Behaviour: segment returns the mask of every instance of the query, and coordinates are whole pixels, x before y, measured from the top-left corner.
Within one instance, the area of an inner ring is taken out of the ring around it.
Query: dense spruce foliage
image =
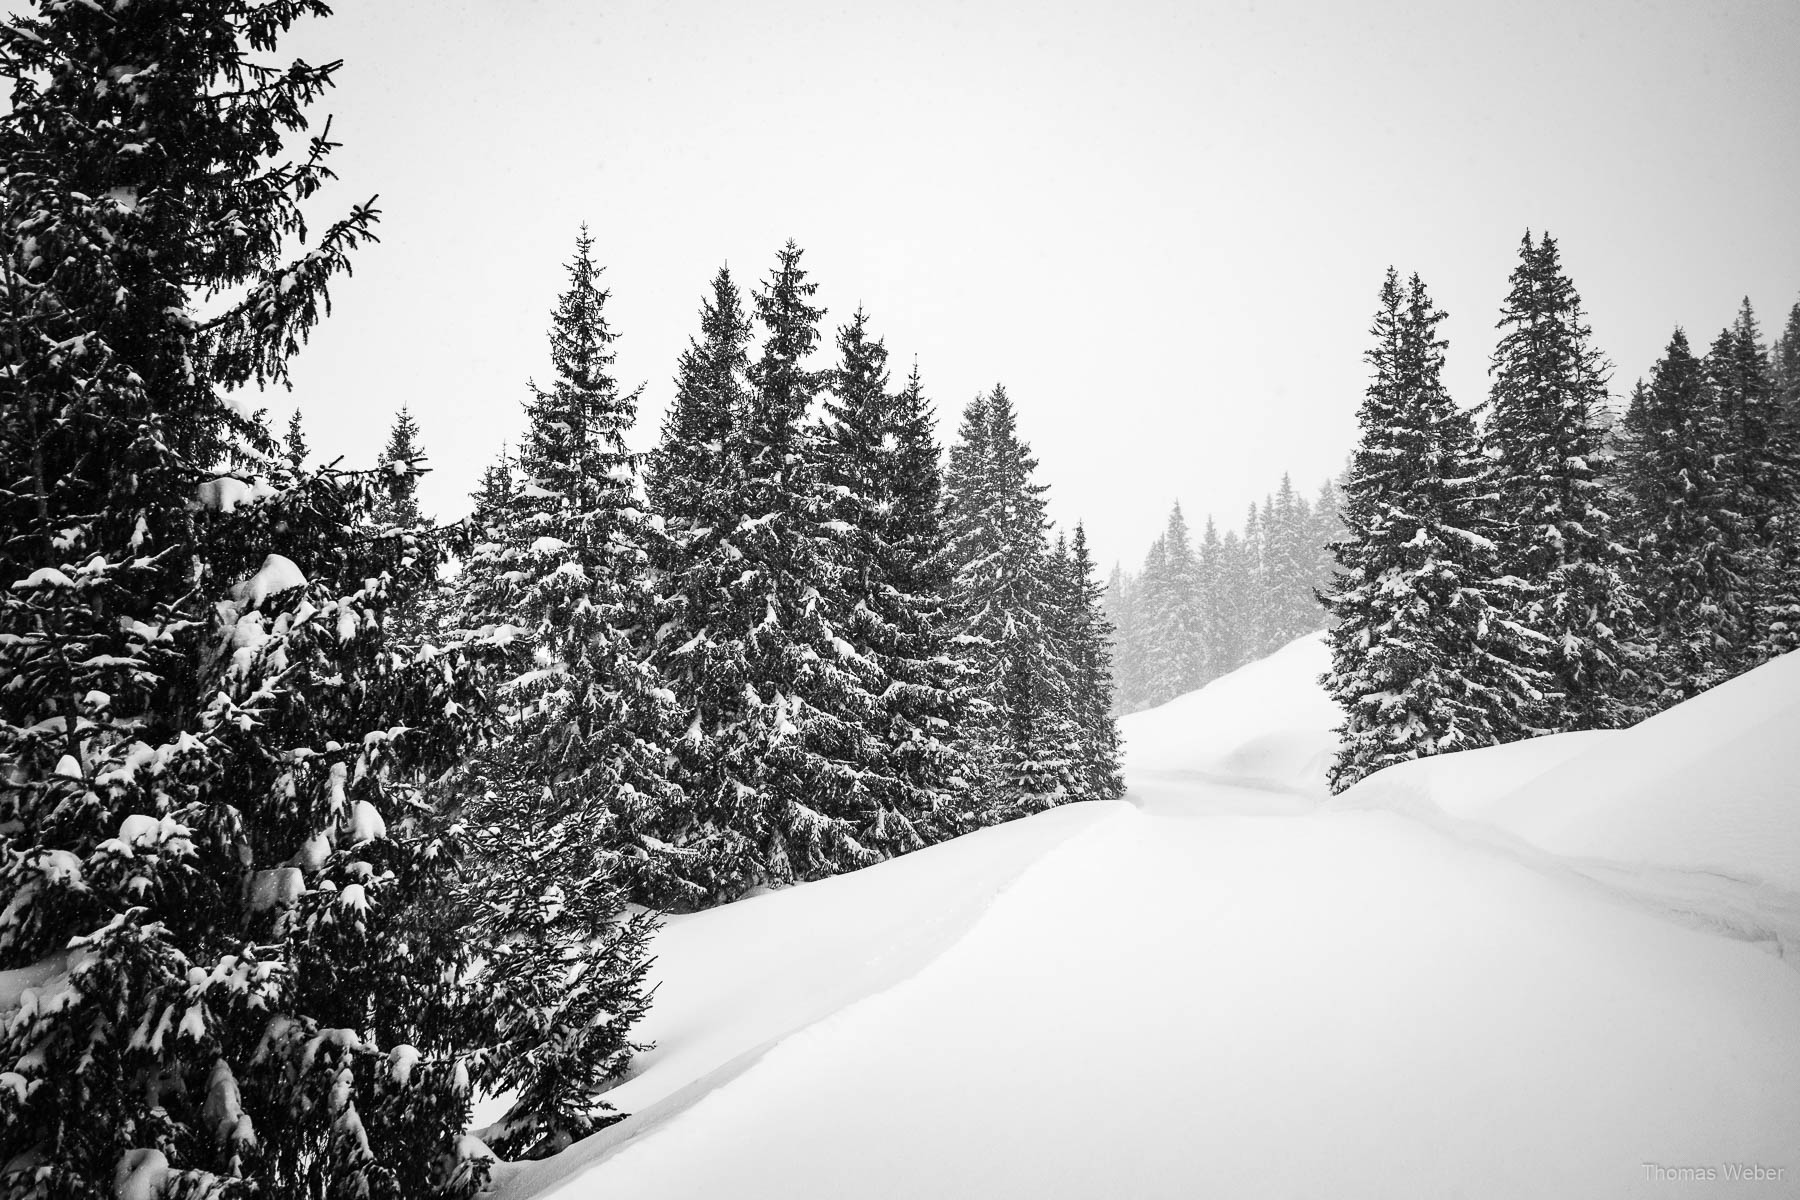
[[[370,471],[314,468],[298,410],[280,440],[227,394],[279,382],[378,214],[367,204],[311,237],[301,208],[330,177],[322,135],[294,162],[280,155],[335,68],[260,66],[295,19],[329,14],[314,0],[143,0],[114,8],[46,2],[4,32],[13,108],[0,124],[5,193],[0,454],[0,1003],[0,1194],[23,1196],[469,1196],[494,1155],[539,1157],[620,1117],[603,1099],[637,1051],[655,910],[686,910],[880,861],[1006,817],[1120,791],[1105,622],[1082,531],[1052,547],[1033,461],[1002,391],[983,405],[985,455],[964,460],[970,492],[945,487],[933,414],[917,369],[898,387],[863,312],[836,330],[835,362],[820,362],[824,312],[792,242],[748,302],[720,271],[649,464],[628,448],[639,397],[613,374],[615,338],[591,236],[581,231],[550,323],[549,382],[528,389],[525,438],[484,472],[469,523],[438,530],[419,511],[423,431],[405,406]],[[465,1133],[477,1093],[510,1098],[480,1140]],[[229,302],[205,322],[193,313],[215,295]]]
[[[470,1196],[486,1172],[478,1146],[465,1138],[474,1000],[460,985],[470,947],[432,912],[456,871],[460,833],[431,786],[484,732],[480,644],[430,645],[395,631],[389,616],[432,583],[449,547],[438,532],[379,516],[396,474],[301,473],[226,394],[251,382],[284,380],[289,357],[327,309],[326,288],[373,233],[375,209],[357,205],[290,261],[282,248],[305,233],[301,207],[329,177],[323,137],[293,162],[280,153],[334,68],[257,65],[297,17],[326,14],[324,4],[146,0],[127,6],[44,4],[3,31],[13,110],[0,122],[3,396],[0,418],[0,967],[26,983],[0,1025],[0,1191],[9,1196],[296,1195],[352,1197]],[[203,322],[196,302],[222,293],[233,301]]]
[[[1050,543],[1044,486],[1033,478],[1038,462],[1018,431],[1017,412],[1003,385],[967,405],[945,478],[945,520],[954,575],[953,596],[957,636],[975,681],[967,728],[968,770],[981,801],[976,820],[987,823],[1035,812],[1071,800],[1107,797],[1117,793],[1117,744],[1110,717],[1095,717],[1097,693],[1110,691],[1105,653],[1097,642],[1104,629],[1091,564]]]
[[[675,700],[678,734],[666,740],[666,780],[680,797],[662,805],[658,838],[694,888],[688,895],[638,895],[645,903],[694,908],[733,898],[752,888],[812,879],[870,864],[994,821],[1074,799],[1116,795],[1120,789],[1105,630],[1090,565],[1052,551],[1034,462],[1003,388],[970,404],[946,470],[918,368],[896,387],[885,347],[860,309],[835,332],[835,366],[814,367],[824,321],[798,247],[789,242],[749,307],[727,270],[715,275],[647,473],[647,502],[662,532],[651,551],[659,616],[646,653]]]
[[[1764,345],[1748,300],[1702,357],[1680,329],[1616,420],[1607,388],[1608,366],[1596,348],[1554,238],[1526,235],[1501,313],[1491,392],[1478,424],[1443,395],[1437,314],[1416,277],[1403,292],[1391,270],[1380,296],[1358,447],[1343,483],[1343,533],[1332,546],[1340,569],[1325,599],[1333,665],[1324,682],[1346,711],[1332,785],[1340,789],[1389,762],[1563,730],[1615,728],[1681,701],[1796,645],[1796,532],[1800,525],[1800,420],[1796,420],[1794,364],[1800,305],[1772,349]]]
[[[641,505],[635,458],[623,441],[635,418],[636,393],[623,391],[611,373],[614,339],[585,228],[568,265],[568,283],[551,318],[551,386],[530,388],[525,437],[501,482],[493,478],[478,500],[484,540],[471,553],[449,606],[445,631],[460,638],[501,635],[506,670],[498,689],[500,733],[469,760],[460,781],[476,854],[461,900],[467,926],[489,945],[472,983],[504,1005],[502,1034],[477,1062],[477,1080],[491,1090],[518,1095],[512,1108],[486,1135],[494,1150],[509,1157],[550,1153],[605,1123],[599,1098],[630,1061],[629,1027],[647,1006],[642,991],[649,921],[625,913],[626,894],[680,898],[694,888],[652,829],[680,799],[665,770],[666,744],[676,728],[673,699],[643,655],[656,604],[646,577],[655,529]]]
[[[1619,535],[1621,507],[1607,450],[1609,366],[1592,346],[1578,294],[1562,270],[1557,243],[1546,234],[1536,243],[1526,234],[1499,324],[1502,335],[1489,368],[1494,380],[1485,413],[1486,491],[1491,495],[1500,573],[1520,581],[1513,612],[1541,648],[1548,686],[1557,698],[1543,713],[1551,730],[1617,728],[1641,716],[1643,606],[1630,581],[1631,557]]]
[[[1358,419],[1363,432],[1345,481],[1341,517],[1347,533],[1336,546],[1339,569],[1325,603],[1334,620],[1329,634],[1333,662],[1325,686],[1345,711],[1341,749],[1330,776],[1335,790],[1385,766],[1420,756],[1513,740],[1534,731],[1552,697],[1545,693],[1543,642],[1516,618],[1525,597],[1520,582],[1500,569],[1498,524],[1472,417],[1452,402],[1441,381],[1445,344],[1436,331],[1442,318],[1416,274],[1404,286],[1391,269],[1382,288],[1368,356],[1372,375]]]

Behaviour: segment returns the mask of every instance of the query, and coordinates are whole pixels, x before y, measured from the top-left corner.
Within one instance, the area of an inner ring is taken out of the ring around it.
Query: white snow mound
[[[1150,776],[1176,775],[1217,780],[1320,798],[1327,794],[1326,770],[1336,749],[1335,729],[1343,716],[1318,682],[1330,663],[1322,632],[1304,636],[1268,657],[1246,665],[1196,690],[1154,709],[1128,715],[1120,721],[1130,773],[1134,781]]]
[[[1127,718],[1129,802],[1074,805],[977,833],[864,870],[671,920],[654,942],[656,1004],[634,1034],[658,1042],[610,1097],[631,1117],[545,1161],[500,1166],[493,1200],[967,1198],[1184,1200],[1197,1194],[1287,1200],[1460,1196],[1472,1200],[1789,1195],[1800,1116],[1800,978],[1744,942],[1695,932],[1594,886],[1593,848],[1669,862],[1729,860],[1732,869],[1778,880],[1795,839],[1770,809],[1796,764],[1779,731],[1794,727],[1797,661],[1626,733],[1549,739],[1385,771],[1333,804],[1318,805],[1337,715],[1317,686],[1325,651],[1314,636],[1159,709]],[[1646,1183],[1645,1164],[1741,1164],[1786,1171],[1780,1182]],[[1674,894],[1674,868],[1618,867],[1615,872]],[[1400,808],[1441,828],[1357,805]],[[1555,852],[1490,822],[1513,822]],[[1751,850],[1752,832],[1785,844]]]
[[[1388,808],[1438,824],[1472,825],[1556,858],[1580,873],[1673,913],[1800,956],[1800,656],[1788,654],[1626,730],[1565,734],[1401,764],[1372,775],[1333,801],[1333,808]]]

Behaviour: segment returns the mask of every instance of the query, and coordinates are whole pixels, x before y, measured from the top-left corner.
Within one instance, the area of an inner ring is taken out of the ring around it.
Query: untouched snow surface
[[[1159,710],[1128,718],[1130,798],[1064,808],[850,875],[670,921],[655,947],[659,993],[641,1034],[660,1043],[614,1097],[633,1117],[550,1160],[500,1169],[501,1198],[708,1197],[1525,1197],[1800,1196],[1800,972],[1755,946],[1674,923],[1563,865],[1543,847],[1449,810],[1458,779],[1471,782],[1483,812],[1514,811],[1500,778],[1550,780],[1626,735],[1545,740],[1485,768],[1466,762],[1432,780],[1431,821],[1382,810],[1369,785],[1361,806],[1321,805],[1320,733],[1336,720],[1318,705],[1319,646],[1311,638]],[[1792,670],[1757,693],[1770,712],[1800,691]],[[1738,1163],[1782,1170],[1780,1180],[1737,1181],[1721,1173]],[[1713,1179],[1651,1178],[1657,1168],[1711,1168]],[[1668,721],[1663,740],[1712,737],[1697,725]],[[1607,828],[1598,799],[1568,830]],[[1728,738],[1717,754],[1753,758],[1758,746]],[[1705,745],[1684,760],[1705,778]],[[1414,790],[1403,807],[1429,815]]]
[[[1559,735],[1403,764],[1375,774],[1331,802],[1333,808],[1382,808],[1400,811],[1470,840],[1486,840],[1526,859],[1567,869],[1686,921],[1765,945],[1800,968],[1800,655],[1787,655],[1626,730]]]
[[[1253,662],[1201,689],[1177,698],[1158,708],[1128,716],[1121,724],[1127,741],[1130,782],[1134,787],[1147,779],[1217,780],[1320,798],[1327,794],[1326,771],[1337,745],[1334,731],[1342,715],[1316,681],[1329,668],[1329,656],[1322,637],[1313,635],[1298,640],[1265,659]]]

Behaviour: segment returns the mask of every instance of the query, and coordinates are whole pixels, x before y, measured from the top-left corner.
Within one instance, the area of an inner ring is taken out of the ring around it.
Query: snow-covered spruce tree
[[[418,523],[421,516],[417,501],[419,470],[425,459],[419,427],[405,404],[396,413],[388,439],[378,459],[378,465],[388,471],[390,478],[390,500],[383,508],[382,515],[395,525],[408,526]]]
[[[1800,426],[1800,303],[1796,303],[1790,310],[1781,335],[1777,339],[1771,351],[1771,367],[1774,377],[1777,394],[1790,427]]]
[[[683,780],[702,830],[713,838],[711,896],[729,900],[751,887],[822,877],[878,861],[881,852],[861,841],[861,831],[875,827],[879,805],[864,769],[881,754],[874,730],[883,675],[877,661],[832,619],[845,584],[832,493],[822,479],[822,438],[807,416],[824,380],[805,365],[818,342],[821,311],[808,303],[818,286],[808,281],[799,248],[789,241],[754,302],[766,335],[759,358],[750,365],[748,402],[731,432],[728,477],[717,481],[708,525],[692,531],[666,586],[674,599],[673,616],[659,635],[657,658],[687,708],[688,731],[679,744]],[[722,344],[714,361],[731,361]],[[700,382],[717,392],[723,379]]]
[[[1768,583],[1761,597],[1760,628],[1764,655],[1784,654],[1800,647],[1800,497],[1791,497],[1778,511],[1771,529]],[[1800,452],[1800,303],[1791,308],[1783,333],[1777,340],[1771,354],[1771,369],[1779,405],[1784,443]]]
[[[1134,621],[1130,632],[1137,651],[1135,679],[1137,702],[1135,708],[1150,708],[1164,703],[1172,697],[1159,683],[1154,661],[1165,652],[1159,615],[1163,605],[1162,598],[1169,589],[1169,558],[1165,534],[1158,534],[1146,553],[1143,565],[1135,580]]]
[[[1121,715],[1136,711],[1143,707],[1141,696],[1143,652],[1138,636],[1138,578],[1127,573],[1116,564],[1108,579],[1105,601],[1105,616],[1113,631],[1111,650],[1114,684],[1114,714]]]
[[[309,449],[304,433],[300,409],[297,405],[290,417],[286,436],[282,448],[282,455],[291,471],[297,474],[304,471]]]
[[[470,494],[469,540],[462,555],[461,569],[450,586],[439,589],[431,599],[429,621],[440,636],[458,637],[458,631],[480,631],[481,635],[510,647],[519,629],[512,623],[518,601],[517,574],[508,569],[505,544],[495,539],[516,498],[518,485],[507,449],[503,446],[493,462],[484,468],[476,489]]]
[[[742,553],[731,538],[737,527],[746,462],[743,442],[749,408],[747,351],[754,335],[738,290],[727,269],[719,269],[701,311],[701,329],[679,360],[674,398],[665,415],[658,447],[650,454],[645,479],[652,508],[664,524],[664,536],[654,547],[653,562],[668,609],[654,636],[653,658],[681,702],[688,726],[677,747],[678,774],[694,803],[665,839],[689,856],[687,875],[705,890],[691,908],[733,899],[763,877],[755,792],[734,783],[706,730],[734,726],[741,707],[746,666],[735,628],[736,585],[744,573]]]
[[[991,823],[1034,813],[1076,797],[1071,790],[1076,738],[1066,664],[1058,660],[1053,625],[1058,592],[1056,567],[1047,543],[1044,486],[1032,481],[1037,462],[1016,430],[1016,414],[1004,387],[998,385],[964,417],[965,440],[953,449],[946,484],[946,519],[956,571],[956,606],[965,646],[974,648],[979,704],[972,709],[973,742],[985,755],[983,819]]]
[[[395,531],[430,527],[417,502],[417,490],[427,462],[417,425],[404,404],[396,415],[388,441],[377,459],[377,466],[386,477],[386,496],[373,513],[370,535],[391,536]],[[431,580],[423,593],[394,608],[388,617],[392,633],[409,638],[416,637],[423,630],[428,611],[437,608],[444,598]]]
[[[660,440],[646,466],[646,488],[655,512],[663,518],[669,535],[664,544],[672,558],[661,566],[668,570],[706,556],[728,513],[735,511],[735,495],[743,465],[741,439],[748,410],[748,349],[754,334],[738,289],[727,268],[721,267],[712,281],[712,297],[702,305],[700,336],[691,340],[679,363],[673,401],[665,414]],[[710,579],[696,599],[712,594],[720,584]]]
[[[1625,419],[1622,470],[1633,501],[1632,523],[1638,535],[1639,591],[1649,611],[1660,692],[1651,702],[1665,706],[1693,696],[1730,677],[1743,661],[1750,638],[1756,562],[1749,523],[1737,487],[1734,435],[1727,412],[1683,331],[1677,328],[1647,385],[1638,390]]]
[[[391,640],[384,614],[436,571],[438,545],[410,534],[358,540],[377,492],[371,478],[324,472],[302,482],[273,462],[274,442],[223,397],[231,387],[285,380],[287,360],[326,309],[326,288],[372,231],[375,211],[357,207],[290,266],[279,255],[303,230],[299,206],[329,178],[323,136],[298,163],[281,155],[333,68],[258,65],[297,18],[326,14],[323,3],[141,0],[129,5],[42,3],[0,32],[12,103],[0,136],[0,678],[0,969],[23,969],[31,982],[0,1026],[0,1195],[23,1197],[302,1195],[324,1198],[470,1196],[486,1171],[462,1137],[469,1096],[452,1031],[460,951],[455,936],[411,921],[454,868],[455,841],[417,781],[443,772],[480,726],[478,676],[465,656]],[[268,478],[211,475],[230,459],[267,463]],[[196,304],[222,292],[236,299],[203,323]]]
[[[1207,675],[1206,655],[1208,636],[1199,569],[1185,517],[1178,502],[1172,508],[1159,543],[1160,554],[1145,566],[1144,619],[1151,646],[1145,665],[1147,699],[1150,705],[1158,705],[1201,686]]]
[[[1071,707],[1075,729],[1074,790],[1083,799],[1118,799],[1125,791],[1120,765],[1121,741],[1115,718],[1110,646],[1114,632],[1102,605],[1105,588],[1097,579],[1083,524],[1077,523],[1063,560],[1063,621],[1060,633],[1063,661],[1067,664]]]
[[[1326,601],[1338,623],[1328,633],[1333,663],[1323,682],[1345,713],[1340,753],[1330,772],[1332,788],[1339,791],[1386,765],[1441,752],[1484,746],[1525,736],[1543,703],[1543,672],[1530,664],[1531,636],[1506,616],[1510,594],[1497,599],[1497,549],[1488,536],[1473,422],[1453,404],[1440,381],[1445,347],[1436,330],[1442,318],[1416,274],[1404,290],[1392,268],[1384,281],[1367,357],[1373,372],[1359,415],[1361,434],[1345,489],[1343,511],[1347,532],[1336,551],[1341,570]]]
[[[463,903],[484,961],[470,986],[494,998],[495,1036],[477,1063],[477,1080],[492,1092],[516,1092],[516,1103],[487,1133],[493,1148],[507,1156],[547,1155],[616,1118],[599,1098],[630,1060],[629,1027],[649,1004],[642,987],[649,918],[626,914],[626,897],[651,905],[691,902],[701,889],[684,878],[682,858],[653,832],[683,800],[669,777],[669,744],[680,730],[674,697],[644,659],[654,607],[646,571],[654,532],[639,498],[636,457],[624,444],[635,417],[637,392],[624,392],[612,372],[615,352],[590,234],[579,233],[549,333],[553,378],[549,388],[532,386],[525,436],[516,454],[517,486],[491,481],[481,502],[489,540],[466,573],[471,589],[504,589],[473,597],[464,612],[485,626],[496,617],[509,627],[509,676],[502,686],[501,733],[470,763],[464,783],[475,862]]]
[[[1263,653],[1270,653],[1320,626],[1322,619],[1314,592],[1320,581],[1315,574],[1316,555],[1312,546],[1313,515],[1306,499],[1295,491],[1290,476],[1284,472],[1279,487],[1266,509],[1264,579],[1268,606]]]
[[[837,334],[840,362],[832,377],[824,439],[824,482],[835,497],[832,509],[842,584],[832,597],[835,624],[879,667],[877,719],[862,780],[876,806],[874,824],[858,832],[861,842],[890,857],[954,834],[966,826],[967,797],[958,738],[968,684],[950,650],[949,567],[941,521],[941,468],[932,412],[915,366],[903,391],[890,392],[884,343],[870,338],[861,308]]]
[[[1270,639],[1273,616],[1273,605],[1268,583],[1266,565],[1269,558],[1269,505],[1259,506],[1253,500],[1247,511],[1241,544],[1246,575],[1240,611],[1245,663],[1263,655]]]
[[[999,554],[998,525],[992,518],[997,502],[990,462],[991,433],[989,396],[982,392],[965,405],[956,435],[948,451],[943,479],[941,525],[944,532],[951,575],[954,655],[975,682],[965,716],[962,739],[966,776],[974,791],[976,806],[984,811],[991,803],[995,782],[993,770],[998,743],[998,723],[988,695],[997,666],[996,647],[978,632],[972,614],[964,605],[981,599],[963,583],[969,565],[989,563]],[[986,822],[986,816],[978,814],[978,822]]]
[[[1312,507],[1312,526],[1309,550],[1311,555],[1311,583],[1314,627],[1321,626],[1329,617],[1319,606],[1319,593],[1327,587],[1335,569],[1332,547],[1342,536],[1344,528],[1339,509],[1339,492],[1336,484],[1328,479],[1321,484],[1319,493]]]
[[[1741,506],[1758,543],[1766,542],[1767,526],[1776,512],[1794,500],[1797,463],[1783,414],[1774,369],[1751,304],[1746,297],[1735,320],[1715,338],[1705,363],[1708,381],[1716,391],[1730,433],[1732,469]]]
[[[1607,405],[1608,365],[1593,346],[1577,292],[1561,266],[1556,242],[1547,233],[1536,242],[1526,233],[1498,325],[1501,335],[1490,364],[1492,382],[1483,431],[1491,490],[1496,497],[1499,570],[1522,581],[1517,618],[1541,637],[1558,702],[1546,713],[1546,723],[1555,730],[1622,728],[1644,715],[1634,702],[1645,650],[1637,641],[1645,613],[1630,583],[1629,553],[1617,538],[1600,418]]]
[[[1707,379],[1718,395],[1731,435],[1731,465],[1737,506],[1744,519],[1752,565],[1752,610],[1738,669],[1746,669],[1781,651],[1791,640],[1790,625],[1795,598],[1793,515],[1800,498],[1800,431],[1784,409],[1774,362],[1761,341],[1759,325],[1747,298],[1733,323],[1717,337],[1706,359]]]
[[[1261,589],[1251,549],[1236,529],[1229,529],[1220,540],[1217,558],[1213,627],[1215,631],[1213,666],[1217,675],[1226,674],[1249,661]]]
[[[1204,524],[1201,536],[1195,550],[1197,591],[1204,636],[1202,684],[1208,683],[1229,670],[1226,664],[1229,651],[1225,644],[1231,635],[1221,627],[1223,612],[1221,592],[1224,551],[1215,521],[1209,513]]]

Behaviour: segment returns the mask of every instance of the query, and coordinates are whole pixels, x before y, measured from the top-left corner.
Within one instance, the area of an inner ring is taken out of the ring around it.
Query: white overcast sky
[[[1484,395],[1493,324],[1524,229],[1555,234],[1622,389],[1647,369],[1677,322],[1707,341],[1748,294],[1772,332],[1800,294],[1800,2],[1776,0],[1657,3],[1249,3],[747,2],[743,0],[342,0],[336,16],[298,29],[279,56],[347,62],[317,113],[335,115],[337,207],[380,192],[383,240],[335,290],[336,311],[295,365],[295,390],[268,398],[278,427],[297,401],[318,454],[371,461],[402,401],[418,417],[434,468],[422,496],[441,517],[460,516],[479,469],[520,432],[527,377],[548,375],[545,329],[579,222],[590,222],[606,272],[623,380],[647,383],[637,443],[650,445],[711,274],[724,261],[748,288],[790,236],[804,248],[832,329],[862,303],[901,375],[916,354],[947,441],[968,398],[1001,380],[1017,401],[1059,521],[1085,520],[1102,561],[1138,562],[1173,501],[1231,524],[1288,469],[1309,493],[1342,463],[1353,441],[1367,327],[1385,266],[1420,272],[1449,316],[1450,382],[1464,404]]]

